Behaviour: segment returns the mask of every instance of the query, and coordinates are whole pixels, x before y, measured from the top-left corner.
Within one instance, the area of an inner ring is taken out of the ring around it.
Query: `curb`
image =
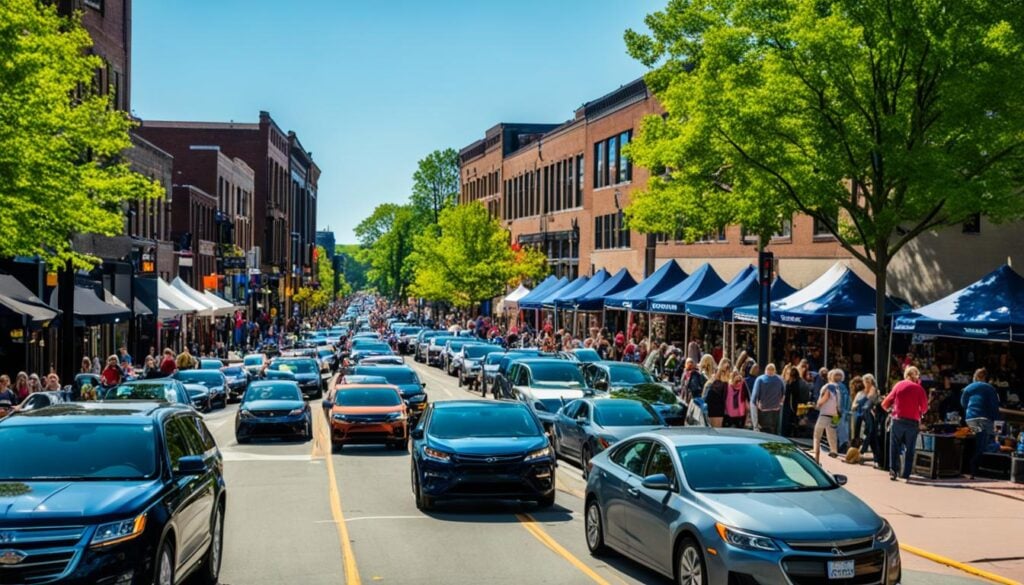
[[[918,548],[913,546],[901,543],[900,546],[901,550],[937,563],[951,567],[975,576],[997,583],[1005,585],[1023,585],[1018,581],[994,574],[960,562]]]

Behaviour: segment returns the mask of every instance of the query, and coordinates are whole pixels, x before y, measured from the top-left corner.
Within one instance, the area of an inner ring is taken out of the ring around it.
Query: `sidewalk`
[[[869,505],[892,524],[901,543],[1010,579],[1024,582],[1024,485],[995,480],[929,480],[912,476],[910,482],[892,482],[886,471],[876,470],[870,462],[858,465],[847,464],[841,460],[822,457],[822,466],[831,473],[846,475],[850,479],[846,487]],[[947,568],[903,550],[903,567],[913,570],[965,574],[952,568]]]

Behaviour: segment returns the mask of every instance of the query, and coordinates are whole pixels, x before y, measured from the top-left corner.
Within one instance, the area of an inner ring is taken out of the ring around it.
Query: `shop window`
[[[776,233],[772,235],[772,240],[783,240],[792,238],[792,218],[783,220],[780,230]]]
[[[813,227],[813,236],[817,239],[821,238],[821,239],[834,237],[825,222],[822,222],[819,218],[814,218]],[[836,217],[834,225],[838,225],[838,217]]]
[[[596,143],[595,148],[595,159],[596,163],[595,168],[595,174],[594,187],[595,189],[603,187],[607,184],[605,162],[606,164],[605,147],[604,141]]]
[[[575,207],[582,207],[583,203],[584,171],[584,157],[582,154],[576,156],[576,171],[577,179],[576,183],[575,202]]]

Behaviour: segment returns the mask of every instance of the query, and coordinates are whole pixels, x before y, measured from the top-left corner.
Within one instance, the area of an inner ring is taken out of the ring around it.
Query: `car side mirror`
[[[575,421],[578,426],[582,426],[586,424],[587,424],[587,418],[582,416],[577,418],[576,417]]]
[[[835,482],[840,486],[845,486],[848,482],[848,476],[840,474],[833,475]]]
[[[424,432],[422,428],[416,428],[411,431],[410,435],[412,439],[417,440],[422,440],[424,437]]]
[[[194,456],[185,456],[180,458],[177,469],[175,473],[178,476],[189,476],[202,475],[208,471],[208,467],[203,457],[196,455]]]
[[[421,388],[425,388],[427,386],[426,382],[421,382]]]
[[[644,478],[641,485],[646,489],[664,491],[671,491],[673,487],[672,483],[668,477],[664,474],[654,474]]]

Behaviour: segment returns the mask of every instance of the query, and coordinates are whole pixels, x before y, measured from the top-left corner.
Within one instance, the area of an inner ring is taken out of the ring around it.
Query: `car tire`
[[[419,475],[415,465],[411,466],[412,474],[412,484],[416,507],[422,511],[430,511],[434,506],[434,499],[422,493],[422,491],[419,480]]]
[[[306,425],[303,435],[303,439],[306,441],[312,441],[313,437],[312,421],[310,420]]]
[[[608,549],[604,537],[604,529],[601,517],[601,510],[596,498],[592,498],[586,503],[584,519],[586,542],[591,555],[595,556],[607,553]]]
[[[153,585],[174,585],[175,581],[175,569],[174,548],[168,537],[161,542],[156,558],[157,560],[154,570]]]
[[[708,580],[705,562],[700,547],[692,537],[685,537],[677,548],[675,567],[676,581],[678,585],[707,585]]]
[[[550,496],[547,496],[537,500],[537,504],[538,508],[543,509],[547,509],[552,507],[555,503],[556,496],[553,492]]]
[[[205,556],[202,564],[197,573],[198,581],[200,585],[217,585],[222,564],[223,548],[224,511],[219,504],[215,509],[212,527],[212,534],[210,547]]]
[[[589,478],[589,465],[591,457],[591,449],[589,445],[585,445],[581,451],[580,462],[584,480]]]

